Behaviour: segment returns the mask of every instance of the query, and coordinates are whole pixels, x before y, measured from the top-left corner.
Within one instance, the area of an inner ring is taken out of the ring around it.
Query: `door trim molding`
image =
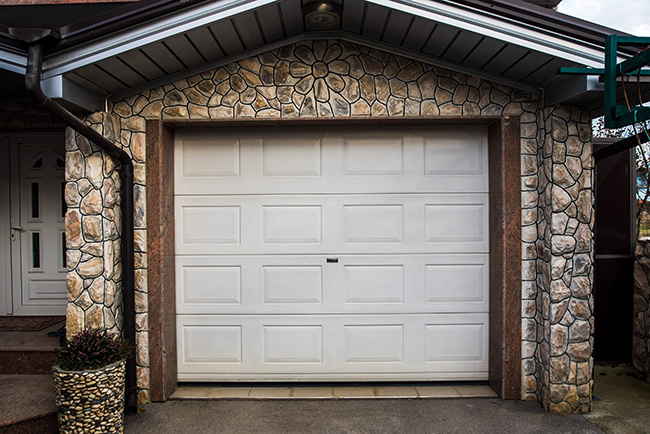
[[[174,128],[198,128],[278,126],[282,127],[303,126],[326,126],[427,125],[456,125],[479,124],[488,125],[488,138],[490,218],[490,287],[489,384],[502,399],[521,399],[521,236],[520,127],[519,116],[499,117],[453,117],[386,119],[322,119],[169,121],[151,120],[146,121],[147,236],[148,268],[147,276],[150,372],[150,397],[152,401],[163,401],[168,399],[177,387],[177,363],[175,301],[174,232]]]

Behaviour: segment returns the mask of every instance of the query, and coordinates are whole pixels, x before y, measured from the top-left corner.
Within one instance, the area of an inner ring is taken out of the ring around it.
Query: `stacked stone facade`
[[[120,235],[121,229],[120,188],[121,184],[114,160],[85,138],[68,128],[66,136],[65,200],[68,208],[65,216],[66,233],[67,285],[68,299],[66,324],[68,337],[86,329],[120,331],[123,315],[121,309],[122,294],[121,287],[122,273]],[[110,140],[116,141],[119,126],[115,116],[98,113],[87,118],[93,128]]]
[[[591,131],[589,113],[584,110],[557,107],[544,109],[539,113],[544,126],[538,137],[538,207],[536,251],[537,255],[535,310],[529,301],[526,310],[529,316],[534,315],[535,321],[526,325],[536,327],[534,349],[538,400],[548,409],[559,414],[590,412],[593,384],[593,298],[592,294],[593,272],[593,164],[591,148]]]
[[[121,199],[119,168],[114,159],[71,129],[66,130],[66,185],[65,196],[68,209],[66,213],[67,281],[68,300],[66,326],[68,338],[84,329],[97,330],[121,331],[123,323],[122,297],[121,232],[122,228]],[[134,197],[136,209],[134,219],[136,329],[136,342],[138,349],[136,356],[139,384],[148,386],[148,350],[146,272],[144,185],[144,127],[139,131],[122,131],[119,116],[107,113],[95,113],[85,119],[93,128],[130,154],[134,162]],[[149,399],[145,387],[140,397],[143,402]]]
[[[588,113],[564,107],[541,109],[538,96],[484,80],[381,51],[337,40],[298,43],[242,60],[116,101],[106,119],[120,124],[116,140],[133,155],[136,175],[136,295],[139,385],[143,391],[140,398],[146,399],[148,386],[145,189],[145,119],[186,120],[191,119],[345,118],[467,116],[520,116],[521,126],[522,190],[523,367],[522,398],[539,400],[551,411],[570,414],[588,411],[591,401],[591,269],[592,190],[590,132]],[[72,297],[68,323],[91,325],[83,308],[75,302],[86,298]],[[70,273],[78,273],[78,263],[70,262]],[[90,286],[81,286],[81,293],[90,292]],[[82,154],[86,162],[92,155]],[[93,320],[92,326],[102,327]]]
[[[633,361],[634,367],[644,373],[647,381],[650,382],[650,239],[645,238],[638,241],[635,252],[634,275],[634,295],[633,310],[634,314],[633,329]]]

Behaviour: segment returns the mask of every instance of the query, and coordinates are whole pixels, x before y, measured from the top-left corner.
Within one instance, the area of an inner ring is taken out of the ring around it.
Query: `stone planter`
[[[57,364],[53,368],[53,375],[56,394],[56,403],[60,433],[123,433],[124,423],[125,361],[120,361],[99,369],[83,371],[68,371],[61,369]]]

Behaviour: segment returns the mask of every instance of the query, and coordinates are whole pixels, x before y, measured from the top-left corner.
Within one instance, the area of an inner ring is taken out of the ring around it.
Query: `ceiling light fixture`
[[[327,27],[335,25],[339,23],[341,18],[342,9],[340,5],[324,0],[326,1],[319,1],[308,3],[303,6],[303,16],[306,23],[319,27]]]

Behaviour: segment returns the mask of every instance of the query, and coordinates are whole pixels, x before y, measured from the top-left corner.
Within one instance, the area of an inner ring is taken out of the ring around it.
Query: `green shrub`
[[[62,369],[74,371],[97,369],[130,357],[133,353],[134,349],[128,342],[120,338],[105,331],[91,331],[85,330],[73,336],[58,352],[58,357],[57,362]]]

